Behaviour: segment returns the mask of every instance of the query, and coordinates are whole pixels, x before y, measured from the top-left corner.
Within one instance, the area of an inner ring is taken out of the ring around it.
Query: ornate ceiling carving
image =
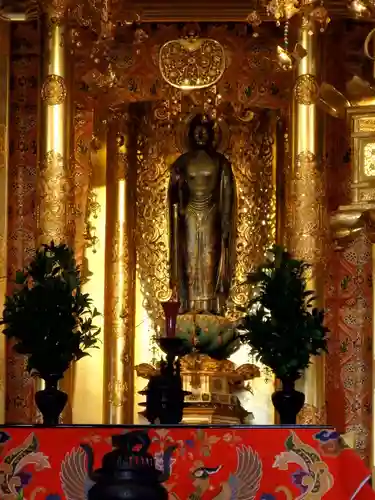
[[[144,22],[241,22],[245,21],[250,12],[257,9],[261,14],[263,20],[272,20],[267,14],[260,0],[215,0],[213,9],[213,0],[123,0],[121,1],[116,1],[116,8],[122,12],[122,18],[117,19],[118,23],[139,18]],[[329,12],[332,17],[350,17],[351,15],[348,9],[346,0],[326,0],[324,3]],[[30,9],[30,4],[39,2],[37,0],[0,0],[0,10],[21,12]],[[76,4],[93,2],[93,0],[79,0]],[[101,4],[97,0],[95,4]]]
[[[244,21],[252,10],[257,10],[261,12],[264,20],[271,20],[267,15],[261,1],[253,0],[215,0],[214,5],[212,0],[139,0],[129,0],[126,3],[129,10],[133,9],[139,12],[144,22],[173,22],[180,21],[189,22],[193,21],[230,22],[239,22]],[[350,17],[347,8],[347,2],[344,0],[327,0],[324,2],[331,15],[344,15]]]
[[[87,43],[82,41],[81,48],[75,50],[76,64],[75,75],[77,79],[77,86],[81,89],[79,101],[100,95],[100,105],[115,106],[119,103],[143,100],[156,100],[172,93],[172,87],[165,82],[160,72],[160,50],[168,41],[181,39],[185,31],[176,24],[166,25],[159,24],[156,30],[151,24],[142,24],[140,29],[142,36],[139,42],[134,42],[134,32],[128,41],[125,35],[107,46],[106,60],[110,66],[110,71],[99,63],[93,65],[95,58],[87,58]],[[205,26],[199,36],[217,41],[225,50],[225,72],[215,86],[223,101],[239,103],[243,108],[256,107],[283,108],[287,103],[293,74],[286,74],[280,70],[274,48],[280,41],[277,36],[278,33],[271,24],[264,27],[258,38],[249,37],[242,29],[220,25],[210,24]],[[83,81],[84,85],[79,84]]]

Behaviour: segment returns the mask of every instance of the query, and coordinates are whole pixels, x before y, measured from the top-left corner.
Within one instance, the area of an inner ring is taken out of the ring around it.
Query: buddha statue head
[[[198,113],[192,120],[190,124],[189,131],[189,143],[190,149],[196,150],[199,149],[214,149],[215,134],[214,127],[214,122],[207,117]]]

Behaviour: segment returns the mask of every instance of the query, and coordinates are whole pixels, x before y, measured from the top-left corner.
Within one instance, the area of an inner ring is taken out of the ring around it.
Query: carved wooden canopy
[[[143,22],[167,22],[186,21],[184,22],[198,21],[237,22],[244,21],[252,10],[260,11],[264,20],[271,20],[267,15],[264,6],[265,2],[254,0],[157,0],[129,0],[126,2],[130,9],[138,10],[142,14]],[[324,3],[332,16],[349,16],[346,0],[326,0]]]
[[[163,99],[180,99],[171,85],[166,82],[162,75],[163,67],[161,59],[163,55],[163,47],[171,41],[177,42],[184,34],[184,28],[177,24],[160,24],[156,26],[144,22],[137,31],[127,32],[130,28],[124,27],[123,38],[119,33],[117,40],[107,45],[107,58],[110,62],[110,72],[105,64],[93,65],[94,59],[87,56],[88,41],[82,40],[81,49],[76,49],[75,56],[76,60],[75,73],[77,86],[81,89],[79,102],[100,96],[100,105],[114,107],[122,102],[145,101]],[[222,48],[224,54],[223,67],[216,85],[216,91],[221,97],[222,101],[238,103],[242,111],[250,107],[263,107],[277,109],[287,106],[292,82],[292,72],[283,72],[277,62],[276,49],[277,44],[281,43],[280,34],[272,25],[265,26],[257,39],[246,34],[246,23],[236,27],[220,24],[208,23],[200,27],[199,38],[212,40]],[[193,67],[200,64],[198,60],[191,63]]]
[[[244,22],[251,11],[256,10],[260,13],[263,20],[273,20],[267,16],[265,5],[267,3],[259,0],[116,0],[116,9],[120,8],[124,19],[118,18],[119,22],[129,19],[135,14],[141,17],[142,22]],[[324,4],[332,17],[351,17],[351,14],[347,8],[347,0],[325,0]],[[38,0],[0,0],[0,10],[4,9],[18,12],[30,8],[30,3],[38,3]],[[79,0],[74,4],[81,3],[100,4],[99,0]]]

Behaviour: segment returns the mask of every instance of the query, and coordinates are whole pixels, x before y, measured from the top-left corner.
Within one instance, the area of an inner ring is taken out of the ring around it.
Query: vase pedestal
[[[44,389],[40,390],[35,393],[35,403],[43,418],[43,425],[50,426],[57,426],[60,421],[60,417],[68,401],[68,395],[57,387],[62,377],[61,375],[51,375],[49,376],[43,376],[43,380],[45,381],[45,385]]]

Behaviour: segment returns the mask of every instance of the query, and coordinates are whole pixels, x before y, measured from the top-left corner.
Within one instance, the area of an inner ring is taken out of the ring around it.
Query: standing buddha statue
[[[229,295],[233,266],[233,258],[235,189],[234,178],[230,164],[226,157],[215,149],[215,123],[202,115],[196,115],[191,122],[188,135],[189,149],[176,160],[171,168],[169,191],[170,229],[170,252],[171,288],[177,292],[181,305],[181,313],[208,314],[222,314]]]

